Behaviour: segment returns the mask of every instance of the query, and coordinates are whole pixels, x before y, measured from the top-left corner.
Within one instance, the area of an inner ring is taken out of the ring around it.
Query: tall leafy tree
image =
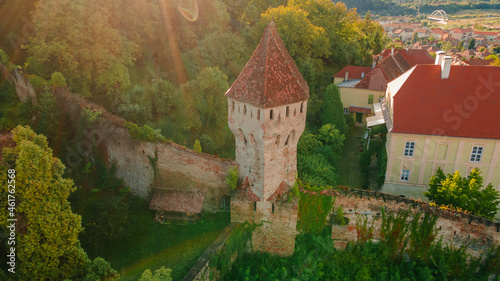
[[[16,217],[16,241],[17,255],[19,259],[18,268],[19,277],[23,280],[48,280],[77,279],[85,276],[88,263],[88,258],[79,243],[78,234],[82,231],[81,217],[71,211],[70,204],[67,199],[70,193],[75,190],[72,180],[63,178],[64,166],[59,159],[53,157],[45,137],[34,133],[29,127],[17,127],[13,132],[13,138],[16,143],[16,148],[4,148],[3,152],[5,161],[0,167],[1,198],[7,198],[8,188],[7,169],[15,169],[15,196],[16,208],[12,211],[8,211],[7,200],[1,200],[0,223],[3,228],[10,224],[7,219]]]
[[[193,96],[200,122],[200,134],[207,134],[213,137],[216,142],[222,142],[225,133],[223,129],[227,123],[227,100],[224,95],[229,87],[228,78],[224,73],[217,68],[208,67],[203,69],[199,74],[197,80],[192,80],[187,84],[185,89],[190,92]]]
[[[340,98],[340,93],[338,87],[334,84],[330,84],[327,88],[324,95],[324,99],[320,116],[323,125],[329,124],[333,124],[344,135],[348,133],[348,128],[344,116],[343,105]]]
[[[262,19],[257,33],[259,38],[261,36],[263,27],[271,20],[275,20],[280,35],[283,40],[288,51],[292,57],[300,62],[310,58],[325,58],[331,54],[330,49],[330,43],[324,28],[314,25],[308,17],[309,13],[307,11],[295,6],[278,6],[280,7],[268,9],[262,16]]]
[[[127,68],[134,63],[137,44],[127,39],[117,28],[112,25],[111,15],[108,9],[97,0],[76,0],[72,1],[60,0],[38,1],[33,17],[33,24],[37,34],[26,45],[29,56],[27,62],[29,70],[41,76],[48,78],[55,71],[62,73],[73,90],[87,96],[95,93],[118,94],[130,85],[130,76]]]
[[[453,174],[445,175],[441,169],[438,169],[435,174],[431,177],[428,190],[425,194],[429,199],[439,205],[450,205],[456,208],[460,208],[469,212],[475,215],[484,217],[489,219],[493,219],[499,207],[500,201],[500,193],[494,189],[491,183],[483,187],[483,179],[479,170],[475,167],[467,177],[462,177],[458,170]]]

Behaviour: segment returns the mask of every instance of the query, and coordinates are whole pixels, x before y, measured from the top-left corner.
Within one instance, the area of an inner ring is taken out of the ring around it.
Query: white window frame
[[[404,168],[401,170],[400,181],[407,182],[409,181],[410,173],[410,169],[404,169]]]
[[[478,145],[474,145],[471,150],[470,159],[469,157],[469,162],[474,162],[478,163],[481,162],[481,158],[483,154],[484,150],[484,146]]]
[[[414,155],[415,145],[415,141],[405,141],[405,144],[403,154],[404,157],[413,157]]]

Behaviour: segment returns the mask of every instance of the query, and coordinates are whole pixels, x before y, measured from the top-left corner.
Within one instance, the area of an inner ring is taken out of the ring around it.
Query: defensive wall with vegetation
[[[146,126],[140,127],[108,112],[102,107],[68,91],[67,88],[60,88],[55,90],[54,94],[59,106],[64,112],[64,118],[73,123],[83,119],[87,122],[82,131],[83,136],[74,149],[70,147],[64,147],[66,154],[65,162],[69,168],[77,168],[81,166],[83,161],[92,155],[93,151],[98,150],[99,153],[108,164],[115,163],[117,177],[122,178],[133,194],[146,198],[151,195],[154,187],[172,188],[182,190],[205,190],[204,210],[213,211],[219,210],[222,195],[230,195],[231,187],[226,182],[226,175],[228,170],[237,164],[233,161],[221,158],[204,153],[199,153],[194,150],[166,140],[152,129]],[[30,85],[23,76],[18,74],[19,70],[14,70],[10,78],[18,85]]]

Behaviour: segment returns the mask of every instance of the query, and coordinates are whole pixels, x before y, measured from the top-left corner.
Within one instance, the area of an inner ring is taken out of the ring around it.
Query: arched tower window
[[[302,101],[300,108],[300,113],[303,113],[303,103]]]
[[[255,138],[253,134],[251,132],[249,135],[249,141],[251,145],[254,145],[255,143]]]
[[[244,143],[246,146],[247,142],[247,141],[245,137],[241,128],[239,129],[238,130],[238,135],[240,139],[240,141]]]

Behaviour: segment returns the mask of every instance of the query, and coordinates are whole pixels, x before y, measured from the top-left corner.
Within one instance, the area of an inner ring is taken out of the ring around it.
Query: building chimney
[[[435,65],[441,65],[442,61],[443,56],[444,58],[445,52],[443,51],[437,51],[436,54]]]
[[[345,73],[344,81],[347,81],[348,79],[348,70],[346,70]]]
[[[444,56],[441,63],[441,79],[448,79],[449,77],[451,66],[452,61],[452,57],[448,56]]]
[[[391,55],[394,55],[394,46],[392,46],[391,49]]]

